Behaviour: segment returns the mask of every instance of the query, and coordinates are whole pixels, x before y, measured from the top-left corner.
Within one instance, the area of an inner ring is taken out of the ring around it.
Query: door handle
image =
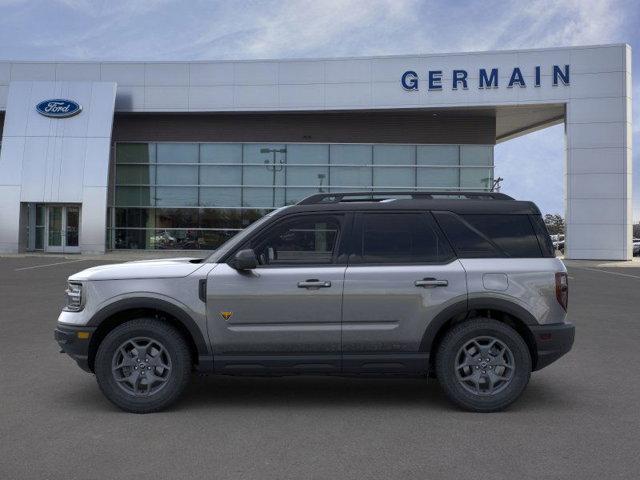
[[[298,288],[305,288],[309,289],[318,288],[327,288],[331,287],[331,282],[329,281],[322,281],[315,279],[309,279],[305,281],[301,281],[297,283]]]
[[[432,278],[425,278],[421,280],[416,280],[414,284],[416,287],[431,288],[440,287],[444,287],[448,286],[448,280],[443,280]]]

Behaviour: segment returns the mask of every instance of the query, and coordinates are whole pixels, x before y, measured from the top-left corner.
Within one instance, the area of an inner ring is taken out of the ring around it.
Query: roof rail
[[[373,191],[361,191],[359,192],[348,192],[320,193],[309,196],[303,199],[296,204],[301,205],[305,205],[325,203],[337,203],[345,201],[381,201],[395,198],[397,196],[408,196],[414,199],[449,199],[453,198],[464,199],[499,200],[515,200],[506,194],[496,192],[462,191],[383,191],[379,192]]]

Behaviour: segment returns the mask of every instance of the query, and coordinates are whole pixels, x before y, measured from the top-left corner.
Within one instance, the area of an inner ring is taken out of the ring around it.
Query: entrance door
[[[53,205],[46,207],[46,232],[45,236],[46,240],[45,251],[55,253],[79,253],[79,230],[80,206],[71,206]]]

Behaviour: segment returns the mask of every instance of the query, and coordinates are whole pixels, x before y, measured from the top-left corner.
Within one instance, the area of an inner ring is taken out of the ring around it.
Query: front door
[[[420,345],[429,322],[446,307],[461,302],[466,305],[467,292],[465,271],[437,227],[431,214],[422,212],[358,213],[354,225],[354,249],[346,272],[343,303],[343,368],[345,372],[385,371],[389,373],[407,373],[426,372],[428,353],[421,351]]]
[[[45,239],[46,237],[45,249],[47,252],[58,253],[79,253],[79,236],[80,206],[51,205],[46,207],[46,212]]]
[[[339,264],[339,247],[344,228],[344,215],[302,214],[283,219],[241,247],[254,249],[260,265],[254,270],[240,272],[225,264],[218,265],[210,272],[207,282],[207,310],[209,333],[214,345],[214,364],[217,371],[226,372],[282,371],[303,373],[324,372],[339,372],[341,367],[341,300],[346,266]]]

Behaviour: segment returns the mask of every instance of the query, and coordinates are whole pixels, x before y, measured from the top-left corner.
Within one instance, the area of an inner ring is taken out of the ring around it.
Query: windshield
[[[286,206],[275,210],[254,222],[230,239],[225,242],[208,257],[206,258],[205,262],[210,263],[218,263],[228,252],[232,250],[238,245],[244,242],[252,233],[263,225],[272,217],[276,214],[288,208]]]

